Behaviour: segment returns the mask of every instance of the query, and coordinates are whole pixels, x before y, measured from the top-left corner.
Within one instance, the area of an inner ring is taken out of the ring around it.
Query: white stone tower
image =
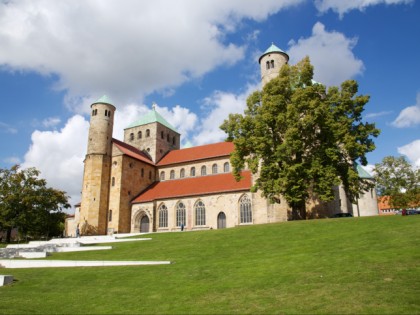
[[[91,113],[87,153],[84,162],[84,171],[79,226],[82,234],[89,235],[100,234],[106,234],[107,228],[107,214],[109,202],[110,172],[111,168],[112,148],[112,136],[115,107],[107,96],[103,96],[91,105]]]
[[[288,63],[290,57],[286,53],[273,44],[260,56],[259,61],[261,72],[262,87],[272,79],[278,76],[279,73],[282,66]]]

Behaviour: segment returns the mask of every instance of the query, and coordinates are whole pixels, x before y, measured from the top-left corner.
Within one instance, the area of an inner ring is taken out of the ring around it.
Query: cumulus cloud
[[[209,0],[195,1],[184,0],[172,1],[166,0],[144,1],[129,0],[113,1],[91,0],[58,1],[52,0],[12,0],[0,2],[0,65],[3,69],[31,71],[46,75],[54,74],[58,79],[54,88],[67,91],[67,104],[78,113],[86,112],[86,104],[81,108],[75,105],[85,104],[79,98],[88,98],[92,95],[110,94],[117,100],[124,104],[134,100],[141,100],[143,96],[154,91],[165,93],[186,81],[199,77],[223,64],[233,64],[244,58],[244,46],[225,42],[225,35],[236,30],[243,19],[263,20],[282,9],[303,2],[303,0],[275,0],[253,1],[234,0],[216,1]]]
[[[408,144],[401,147],[398,147],[398,152],[401,154],[406,155],[408,159],[409,159],[413,166],[418,167],[420,167],[420,139],[418,139]]]
[[[71,198],[72,203],[79,202],[83,170],[83,162],[86,151],[89,124],[81,115],[76,115],[69,119],[63,128],[58,131],[41,131],[37,130],[33,132],[31,137],[32,143],[24,158],[23,168],[34,167],[41,171],[41,176],[47,180],[49,186],[66,191]]]
[[[417,96],[415,105],[407,107],[402,110],[398,116],[392,123],[393,126],[400,128],[415,126],[420,124],[420,93],[418,93]]]
[[[324,13],[331,10],[339,14],[340,18],[342,18],[344,14],[352,10],[357,10],[364,11],[367,7],[382,4],[388,5],[397,4],[407,4],[414,3],[414,0],[354,0],[348,1],[344,0],[316,0],[315,5],[320,12]]]
[[[334,31],[328,32],[322,23],[318,22],[313,26],[311,37],[305,38],[301,38],[296,41],[293,40],[289,42],[289,48],[288,53],[292,64],[296,63],[309,54],[311,62],[314,66],[314,79],[326,85],[338,85],[345,81],[363,73],[364,69],[363,62],[354,55],[352,50],[357,43],[357,38],[348,38],[342,33]]]
[[[57,117],[51,117],[47,118],[42,121],[42,125],[47,128],[54,127],[58,125],[61,121],[61,119]]]
[[[250,93],[260,88],[259,84],[257,85],[248,85],[245,91],[239,94],[229,93],[231,92],[216,91],[204,100],[204,105],[207,107],[208,113],[205,117],[201,119],[197,134],[191,139],[193,144],[198,145],[222,141],[226,138],[226,134],[219,128],[223,121],[228,118],[228,114],[233,113],[243,113],[246,106],[246,99]]]

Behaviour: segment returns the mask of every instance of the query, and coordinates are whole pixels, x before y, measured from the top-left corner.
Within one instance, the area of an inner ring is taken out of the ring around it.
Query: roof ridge
[[[123,147],[128,150],[136,154],[138,154],[142,156],[144,158],[150,161],[150,163],[154,164],[150,157],[142,151],[120,140],[113,138],[112,137],[112,142]]]

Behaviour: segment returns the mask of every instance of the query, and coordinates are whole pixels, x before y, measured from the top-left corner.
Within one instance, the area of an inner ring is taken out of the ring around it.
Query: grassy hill
[[[10,314],[23,313],[109,314],[203,314],[334,313],[366,313],[387,314],[420,313],[420,275],[419,266],[420,216],[389,216],[382,217],[330,219],[251,226],[244,226],[232,229],[191,232],[152,234],[152,241],[113,244],[113,250],[95,252],[54,254],[50,259],[111,260],[169,260],[175,263],[170,265],[130,267],[101,267],[22,269],[0,269],[0,274],[13,274],[17,281],[13,285],[0,288],[0,313]]]

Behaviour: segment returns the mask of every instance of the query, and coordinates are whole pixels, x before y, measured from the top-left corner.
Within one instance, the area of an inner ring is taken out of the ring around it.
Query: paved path
[[[7,268],[45,268],[54,267],[52,268],[61,267],[76,267],[115,266],[133,266],[156,265],[167,265],[172,263],[169,261],[85,261],[63,260],[20,260],[11,259],[7,260],[0,260],[0,267]]]

